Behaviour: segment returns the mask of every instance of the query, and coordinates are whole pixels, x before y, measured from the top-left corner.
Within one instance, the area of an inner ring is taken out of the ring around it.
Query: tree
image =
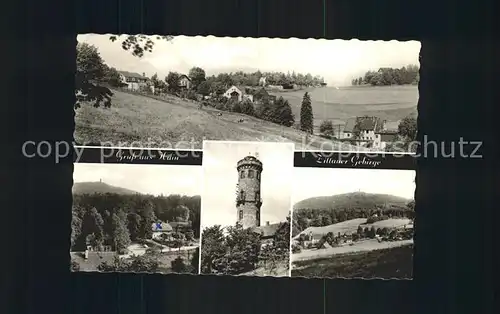
[[[75,88],[76,102],[74,106],[76,110],[80,107],[82,102],[92,102],[94,107],[99,107],[102,102],[107,109],[111,106],[111,97],[113,94],[109,88],[99,85],[105,81],[106,69],[107,69],[96,47],[85,43],[77,43],[75,83]]]
[[[104,240],[103,225],[104,227],[104,220],[95,207],[93,207],[85,213],[82,222],[82,230],[81,234],[88,240],[86,244],[91,246],[98,247],[102,245]]]
[[[181,256],[178,256],[176,259],[171,262],[171,268],[173,272],[178,273],[182,273],[186,272],[187,268],[185,264],[184,265],[184,261]]]
[[[376,237],[376,230],[374,226],[373,226],[369,229],[368,233],[368,237],[373,239],[374,238]]]
[[[197,87],[197,92],[202,95],[205,96],[209,95],[210,93],[210,87],[211,89],[210,83],[206,81],[202,81]]]
[[[206,76],[205,72],[202,68],[198,67],[194,67],[192,68],[191,68],[188,75],[191,80],[194,89],[197,89],[200,83],[206,80],[205,76]]]
[[[135,35],[125,35],[124,39],[122,39],[121,44],[123,49],[127,51],[131,51],[132,55],[139,57],[143,57],[146,52],[152,52],[153,46],[154,48],[154,43],[153,39],[170,41],[173,40],[173,36],[159,36]],[[121,35],[112,35],[109,39],[113,42],[117,40]]]
[[[306,92],[303,97],[300,114],[300,129],[305,132],[312,134],[313,134],[313,112],[311,104],[311,100],[309,94]]]
[[[202,233],[202,241],[201,246],[203,249],[201,252],[201,273],[205,273],[207,274],[216,272],[222,269],[217,269],[220,264],[218,263],[226,253],[225,245],[225,238],[221,226],[216,225],[211,227],[205,228]]]
[[[80,266],[75,260],[71,260],[70,270],[74,272],[80,271]]]
[[[414,200],[410,200],[412,201],[408,202],[406,206],[412,211],[416,210],[415,209],[415,202]]]
[[[357,229],[357,234],[359,235],[363,235],[364,231],[363,233],[363,229],[360,224]]]
[[[415,117],[411,116],[407,116],[401,120],[398,126],[398,134],[408,139],[408,141],[413,141],[416,139],[417,131],[417,121]]]
[[[165,80],[168,85],[168,90],[173,93],[177,93],[179,90],[180,89],[179,84],[180,76],[178,73],[174,72],[169,72]]]
[[[119,209],[119,212],[112,214],[111,220],[112,222],[112,233],[113,243],[115,247],[115,251],[122,252],[130,245],[130,236],[129,231],[126,226],[127,217],[123,211]]]
[[[233,275],[239,274],[253,270],[256,266],[259,260],[259,253],[261,245],[260,239],[260,235],[250,229],[243,229],[241,225],[235,225],[237,226],[227,228],[228,233],[225,239],[226,253],[222,259],[218,261],[217,269],[223,269],[223,273]]]
[[[72,214],[72,221],[71,228],[72,226],[71,239],[71,249],[75,245],[77,240],[80,236],[81,235],[82,221],[75,211],[73,211]]]
[[[125,84],[121,80],[120,74],[119,73],[115,68],[106,66],[105,64],[105,75],[103,80],[113,87],[123,87]]]
[[[155,74],[151,77],[151,81],[153,88],[154,86],[154,92],[156,93],[159,91],[164,91],[166,87],[166,83],[163,81],[159,79],[157,74]]]
[[[198,273],[199,263],[199,255],[200,251],[199,247],[197,248],[196,248],[194,253],[191,259],[191,262],[190,262],[193,272],[194,273]]]
[[[98,267],[98,271],[109,272],[135,272],[133,273],[142,272],[157,272],[160,265],[158,258],[155,254],[146,254],[139,256],[134,256],[129,259],[124,259],[117,256],[116,255],[112,263],[102,262]]]
[[[140,236],[141,224],[141,220],[142,220],[141,216],[135,213],[131,213],[127,216],[128,224],[128,228],[130,235],[130,239],[133,241],[138,240],[136,239]]]
[[[269,117],[271,122],[289,127],[293,125],[295,121],[295,119],[290,106],[289,102],[282,97],[279,97],[274,104],[274,106],[270,106]]]
[[[333,123],[329,120],[325,120],[321,123],[320,128],[320,133],[327,136],[333,136],[334,132],[334,130]]]

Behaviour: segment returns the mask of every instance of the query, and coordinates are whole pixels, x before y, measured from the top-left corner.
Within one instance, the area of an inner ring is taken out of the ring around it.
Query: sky
[[[261,226],[269,220],[270,224],[284,221],[290,212],[292,206],[291,197],[291,186],[293,171],[293,157],[294,145],[290,143],[267,143],[261,142],[257,143],[241,142],[219,142],[205,141],[203,156],[203,188],[201,210],[201,222],[202,228],[215,225],[227,226],[235,225],[237,216],[236,205],[236,185],[238,181],[238,174],[236,168],[237,162],[250,154],[254,155],[258,151],[258,158],[263,164],[263,171],[261,175],[261,197],[263,201],[261,209]]]
[[[97,182],[101,179],[105,183],[110,185],[128,189],[144,194],[161,195],[179,194],[188,196],[201,195],[202,188],[201,185],[202,167],[198,166],[158,165],[109,164],[75,163],[73,178],[75,183],[80,182]]]
[[[415,170],[381,170],[359,169],[319,168],[301,168],[297,167],[292,171],[294,172],[293,189],[293,204],[310,197],[327,196],[355,192],[361,192],[379,194],[387,194],[402,197],[408,199],[413,199],[415,191]]]
[[[418,56],[420,49],[420,42],[416,41],[399,42],[393,41],[326,40],[322,39],[287,39],[199,36],[177,36],[170,42],[152,37],[155,44],[152,53],[146,53],[142,58],[136,57],[121,48],[121,36],[115,43],[109,40],[110,34],[84,34],[77,37],[78,42],[85,42],[96,46],[105,62],[110,66],[122,70],[140,73],[150,76],[156,73],[163,78],[171,71],[187,74],[190,68],[197,66],[203,68],[208,75],[215,75],[221,72],[233,72],[237,71],[252,72],[257,70],[308,73],[322,76],[327,84],[333,86],[350,85],[352,79],[363,75],[367,70],[377,70],[381,67],[400,67],[410,64],[418,64]]]

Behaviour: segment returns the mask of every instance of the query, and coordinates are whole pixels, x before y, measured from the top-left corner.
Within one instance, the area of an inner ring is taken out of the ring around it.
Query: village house
[[[264,88],[256,89],[248,88],[241,86],[235,86],[233,85],[222,95],[228,99],[240,102],[244,100],[248,100],[252,102],[259,103],[266,101],[273,103],[275,101],[276,97],[269,94]]]
[[[253,231],[261,235],[261,245],[264,246],[272,244],[273,241],[275,237],[278,232],[279,231],[287,225],[284,223],[278,223],[270,224],[268,220],[265,225],[259,227],[255,227],[254,226]]]
[[[184,75],[180,75],[179,80],[179,87],[182,89],[190,89],[192,84],[191,80],[188,76],[183,74]]]
[[[351,118],[346,121],[344,128],[341,134],[341,139],[355,141],[358,146],[370,146],[374,148],[385,149],[387,143],[394,141],[397,134],[397,130],[389,130],[385,129],[386,122],[377,117],[357,117],[355,118]]]
[[[145,72],[141,75],[137,73],[125,71],[118,71],[120,75],[120,77],[121,83],[126,84],[128,89],[130,90],[137,91],[143,88],[148,86],[148,83],[149,79],[145,76]]]
[[[161,238],[165,235],[170,235],[173,231],[173,229],[171,225],[167,222],[160,222],[156,223],[152,223],[151,228],[152,226],[152,237],[153,239],[157,239]]]

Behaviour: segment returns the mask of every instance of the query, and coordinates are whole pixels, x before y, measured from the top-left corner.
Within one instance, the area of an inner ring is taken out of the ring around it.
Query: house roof
[[[155,232],[168,232],[173,231],[173,230],[172,226],[168,223],[164,222],[161,222],[160,227],[161,225],[161,229],[159,228],[157,228],[157,224],[156,223],[152,223],[152,231]]]
[[[94,252],[90,251],[86,260],[83,252],[71,252],[71,259],[78,263],[80,267],[80,271],[97,271],[100,264],[105,262],[109,263],[113,262],[117,252]]]
[[[138,73],[125,71],[117,71],[121,74],[126,77],[137,78],[148,79],[142,75]]]
[[[190,81],[192,80],[189,78],[190,77],[184,74],[182,74],[179,76],[179,80],[185,78],[189,80]]]
[[[274,223],[276,224],[271,224],[258,227],[256,227],[255,226],[254,231],[260,234],[264,238],[268,238],[273,237],[280,228],[281,227],[285,224],[283,223]]]
[[[254,95],[254,97],[261,98],[268,97],[270,96],[268,92],[263,88],[259,88],[261,89],[252,89],[250,93]]]
[[[364,131],[364,130],[373,131],[380,131],[383,127],[382,122],[379,118],[375,117],[357,117],[357,123],[359,130]]]
[[[347,120],[344,126],[344,132],[350,132],[350,133],[354,132],[354,130],[356,123],[356,118],[351,118]]]

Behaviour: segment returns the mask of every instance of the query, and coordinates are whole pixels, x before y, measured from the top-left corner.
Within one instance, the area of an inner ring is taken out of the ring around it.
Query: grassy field
[[[217,116],[218,110],[210,108],[197,109],[197,104],[191,101],[170,97],[163,101],[147,97],[114,90],[111,108],[94,108],[90,105],[85,104],[77,110],[75,118],[76,122],[75,141],[82,145],[94,145],[99,143],[108,142],[102,145],[125,146],[141,146],[186,149],[201,149],[203,140],[294,142],[297,149],[301,149],[306,141],[304,133],[292,128],[283,127],[266,121],[240,114],[223,112],[221,116]],[[346,144],[327,142],[331,144],[321,147],[326,150],[357,150],[352,146]],[[313,142],[309,149],[318,149],[327,140],[316,136],[311,136],[307,142]],[[245,119],[241,124],[238,119]]]
[[[413,271],[413,244],[404,246],[372,251],[349,254],[337,255],[333,257],[305,261],[295,262],[291,273],[293,277],[320,277],[333,278],[337,277],[374,278],[386,278],[411,279]]]
[[[392,128],[397,127],[399,120],[411,114],[415,116],[417,112],[418,90],[417,86],[386,86],[384,87],[342,87],[338,89],[333,87],[318,88],[310,90],[306,90],[287,92],[275,92],[274,95],[281,96],[289,101],[292,106],[292,110],[297,117],[300,113],[300,108],[303,96],[306,91],[310,92],[314,116],[314,123],[317,128],[323,120],[331,120],[335,124],[344,124],[348,118],[365,115],[378,116],[383,120],[387,120],[387,124],[388,128]]]
[[[378,240],[374,239],[367,239],[354,242],[353,245],[347,245],[336,247],[329,247],[322,249],[303,249],[300,253],[296,253],[292,254],[292,260],[295,262],[308,260],[312,260],[322,258],[333,257],[338,255],[347,254],[385,249],[402,246],[408,245],[413,243],[413,240],[389,241],[378,242]]]

